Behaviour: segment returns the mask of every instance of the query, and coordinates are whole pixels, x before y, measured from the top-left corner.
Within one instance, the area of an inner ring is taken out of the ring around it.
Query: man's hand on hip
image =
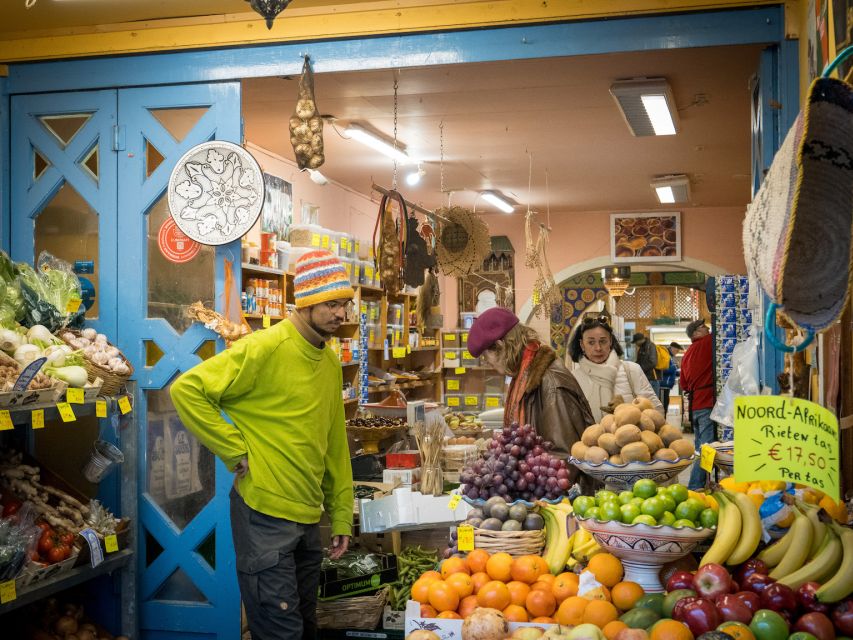
[[[340,535],[332,536],[329,552],[329,558],[333,560],[338,559],[347,551],[350,539],[350,536]]]
[[[234,472],[236,476],[236,478],[241,479],[247,474],[249,469],[248,460],[245,458],[240,460],[234,468]]]

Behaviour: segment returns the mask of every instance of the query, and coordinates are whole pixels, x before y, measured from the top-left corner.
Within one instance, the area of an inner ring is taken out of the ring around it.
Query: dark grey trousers
[[[238,582],[253,640],[315,640],[317,633],[316,609],[322,551],[318,524],[307,525],[266,515],[249,508],[233,487],[230,494],[231,527],[236,557]]]

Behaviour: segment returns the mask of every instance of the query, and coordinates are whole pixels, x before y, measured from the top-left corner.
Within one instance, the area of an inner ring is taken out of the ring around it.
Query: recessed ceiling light
[[[665,78],[642,78],[633,80],[618,81],[611,85],[610,91],[633,135],[637,136],[662,135],[673,135],[677,133],[677,112],[673,95]]]
[[[653,179],[651,186],[655,191],[659,201],[662,204],[670,204],[690,201],[690,185],[689,178],[684,174],[675,175],[661,176]]]

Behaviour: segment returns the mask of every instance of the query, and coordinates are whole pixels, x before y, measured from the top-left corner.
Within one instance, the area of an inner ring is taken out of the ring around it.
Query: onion
[[[113,346],[111,346],[106,349],[105,353],[111,358],[115,358],[121,355],[119,349]]]
[[[91,360],[95,363],[101,365],[107,365],[109,361],[108,357],[105,353],[101,352],[96,352],[91,355]]]
[[[104,334],[97,334],[95,338],[95,343],[107,344],[108,340],[107,341],[107,336]]]
[[[27,344],[23,344],[15,349],[13,357],[22,367],[24,367],[41,356],[42,352],[40,348],[35,345]]]
[[[76,633],[78,627],[78,623],[76,619],[69,615],[64,615],[58,619],[54,625],[54,629],[59,635],[64,636]]]

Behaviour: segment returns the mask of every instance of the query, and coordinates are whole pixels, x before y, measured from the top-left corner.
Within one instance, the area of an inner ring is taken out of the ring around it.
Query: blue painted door
[[[12,100],[12,258],[30,262],[44,249],[68,261],[92,261],[94,273],[84,276],[93,281],[96,297],[86,319],[113,339],[132,362],[139,390],[134,405],[138,435],[138,613],[141,637],[152,640],[183,637],[234,640],[240,632],[240,599],[236,583],[227,501],[233,476],[185,431],[171,403],[167,389],[176,376],[222,348],[213,333],[186,317],[186,308],[196,300],[223,312],[226,298],[225,283],[239,281],[239,242],[217,248],[203,246],[195,257],[179,265],[168,260],[158,247],[158,232],[169,216],[165,193],[170,172],[180,157],[195,144],[215,139],[240,142],[240,83],[227,83],[19,96]],[[226,260],[235,266],[234,281],[225,279]],[[239,304],[237,287],[232,284],[229,296]]]

